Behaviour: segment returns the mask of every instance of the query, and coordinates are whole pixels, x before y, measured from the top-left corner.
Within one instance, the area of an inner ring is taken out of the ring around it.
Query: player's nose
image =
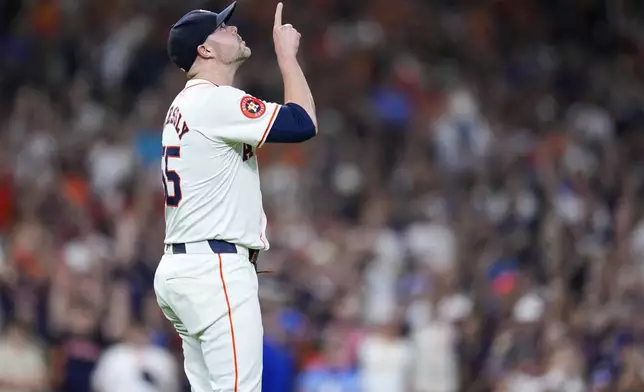
[[[231,28],[232,33],[236,35],[238,31],[237,27],[233,26],[230,26]]]

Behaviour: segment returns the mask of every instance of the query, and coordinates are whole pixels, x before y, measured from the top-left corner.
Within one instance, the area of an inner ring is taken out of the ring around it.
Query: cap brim
[[[236,1],[234,1],[231,4],[218,14],[217,19],[217,27],[221,26],[223,23],[227,23],[228,21],[231,17],[236,7]]]

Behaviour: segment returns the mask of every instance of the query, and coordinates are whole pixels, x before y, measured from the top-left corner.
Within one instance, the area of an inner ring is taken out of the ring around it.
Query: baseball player
[[[194,392],[259,392],[261,388],[263,331],[258,294],[258,284],[255,263],[258,252],[270,248],[265,232],[266,220],[262,205],[256,150],[266,143],[299,143],[314,137],[318,131],[315,109],[310,89],[296,58],[301,35],[289,24],[282,24],[282,4],[277,4],[273,32],[275,51],[283,79],[285,94],[284,104],[266,102],[231,86],[237,69],[252,54],[235,27],[227,24],[236,6],[232,4],[219,13],[199,9],[187,13],[170,29],[167,51],[172,62],[187,74],[188,82],[172,103],[165,120],[162,139],[162,173],[166,207],[165,251],[156,271],[154,285],[158,303],[183,340],[184,368]]]

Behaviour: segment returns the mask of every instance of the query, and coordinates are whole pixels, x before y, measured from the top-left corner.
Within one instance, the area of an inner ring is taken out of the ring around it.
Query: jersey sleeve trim
[[[280,105],[275,105],[275,106],[265,130],[259,142],[256,147],[257,148],[261,147],[264,143],[273,123],[275,119],[277,113],[280,107]]]

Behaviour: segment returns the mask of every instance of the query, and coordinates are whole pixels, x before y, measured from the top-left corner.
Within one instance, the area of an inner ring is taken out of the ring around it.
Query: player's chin
[[[248,59],[251,55],[252,53],[251,49],[244,45],[245,46],[242,46],[238,56],[241,61]]]

